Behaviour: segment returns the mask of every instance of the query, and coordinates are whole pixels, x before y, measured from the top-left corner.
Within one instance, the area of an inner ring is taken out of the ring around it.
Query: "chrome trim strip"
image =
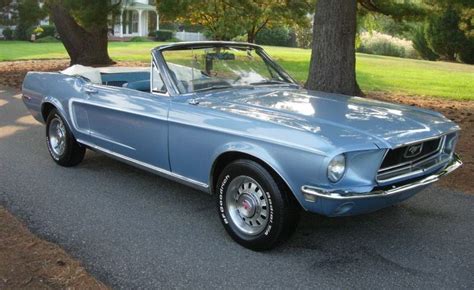
[[[301,187],[301,193],[316,197],[315,202],[318,198],[322,198],[332,200],[352,200],[372,198],[377,198],[390,196],[405,192],[406,191],[420,187],[426,186],[439,180],[443,176],[448,174],[462,166],[462,162],[459,157],[455,154],[450,164],[438,173],[428,176],[421,180],[408,184],[388,190],[382,190],[374,191],[366,193],[360,193],[336,191],[330,191],[316,187],[312,186],[305,185]]]
[[[101,152],[109,156],[120,160],[128,164],[144,169],[161,176],[187,185],[196,189],[209,193],[209,188],[208,184],[194,180],[190,178],[180,175],[158,167],[149,164],[126,156],[120,154],[93,144],[83,140],[77,139],[77,142],[89,147],[94,150]]]
[[[416,141],[411,141],[397,145],[390,149],[396,149],[401,147],[419,143],[427,141],[434,139],[440,138],[446,135],[448,135],[452,133],[457,132],[460,130],[458,129],[454,129],[440,134],[422,139],[414,140]]]
[[[417,175],[426,171],[432,170],[434,168],[441,165],[449,160],[449,158],[447,158],[433,165],[426,168],[417,169],[417,170],[390,178],[386,179],[378,179],[378,176],[376,180],[376,181],[382,184],[385,184],[389,182],[393,182],[400,179],[404,179],[414,175]],[[424,162],[428,162],[433,159],[436,159],[434,158],[428,160],[420,162],[420,163]],[[435,156],[439,158],[440,155]]]
[[[428,157],[415,163],[409,165],[394,169],[388,170],[379,170],[377,176],[384,175],[401,171],[408,169],[417,167],[423,164],[423,163],[427,163],[432,160],[437,158],[446,153],[440,152],[434,152],[436,153],[431,156],[428,156]],[[447,161],[445,160],[443,160],[437,163],[441,164],[443,161]]]

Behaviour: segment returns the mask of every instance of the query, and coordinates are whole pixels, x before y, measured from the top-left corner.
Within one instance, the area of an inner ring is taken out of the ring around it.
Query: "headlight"
[[[335,156],[329,163],[327,171],[329,181],[336,182],[340,180],[344,174],[346,167],[346,162],[344,154],[340,154],[340,155]]]

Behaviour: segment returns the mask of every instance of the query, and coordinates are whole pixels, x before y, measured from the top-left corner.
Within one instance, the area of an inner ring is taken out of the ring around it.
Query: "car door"
[[[90,141],[99,149],[135,163],[143,163],[169,171],[168,152],[168,121],[167,121],[170,99],[166,94],[153,94],[127,88],[108,86],[89,83],[84,88],[85,98],[81,107],[86,111],[89,125]]]

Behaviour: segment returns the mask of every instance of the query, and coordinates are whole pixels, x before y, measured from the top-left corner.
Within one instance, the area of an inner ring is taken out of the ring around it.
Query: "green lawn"
[[[474,66],[453,63],[439,62],[432,62],[362,54],[357,54],[357,76],[359,84],[364,91],[382,91],[405,94],[443,97],[459,99],[474,99]],[[32,44],[28,42],[6,41],[0,41],[0,61],[30,59],[67,58],[67,54],[61,43]],[[310,50],[278,47],[266,47],[267,52],[276,60],[292,75],[300,82],[304,82],[307,76],[310,56]],[[110,47],[111,57],[116,60],[124,60],[149,61],[149,53],[150,49],[160,44],[155,42],[131,43],[123,42],[111,42]]]

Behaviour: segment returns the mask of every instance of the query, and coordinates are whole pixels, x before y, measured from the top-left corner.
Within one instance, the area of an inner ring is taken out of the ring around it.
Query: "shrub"
[[[307,27],[301,26],[295,26],[294,30],[296,37],[297,47],[302,48],[311,48],[312,44],[312,38],[313,34],[312,29]]]
[[[45,36],[50,36],[54,37],[56,34],[56,29],[54,25],[42,25],[39,27],[43,30],[42,31],[38,36],[40,38],[47,37]]]
[[[160,23],[160,30],[167,30],[175,32],[178,31],[183,30],[187,32],[203,32],[205,31],[205,27],[201,25],[197,24],[187,24],[189,23],[182,24],[171,22],[163,22],[165,23]]]
[[[7,28],[4,29],[2,35],[3,33],[3,35],[6,40],[12,40],[13,38],[13,30],[7,27]]]
[[[30,27],[20,22],[16,27],[15,30],[14,34],[14,38],[18,40],[30,40],[31,33],[30,34],[28,33],[33,31],[34,27]]]
[[[181,42],[181,40],[177,38],[174,37],[169,39],[168,38],[167,42]]]
[[[59,42],[59,40],[52,36],[46,36],[35,40],[36,43],[52,43]]]
[[[275,27],[273,28],[265,28],[260,31],[256,36],[255,42],[262,45],[283,46],[291,46],[291,38],[289,32],[290,32],[287,28],[283,27]]]
[[[160,23],[160,30],[162,30],[177,31],[178,29],[178,25],[174,23],[170,22],[163,22],[165,23]]]
[[[461,61],[468,64],[474,64],[474,37],[472,37],[467,39],[466,40],[465,45],[464,45],[459,54],[459,57],[460,61]]]
[[[156,31],[156,40],[159,41],[166,41],[172,38],[173,38],[173,31],[167,30],[158,30],[160,31]]]
[[[445,9],[441,15],[435,15],[429,19],[429,21],[425,31],[425,35],[430,47],[439,55],[448,60],[456,60],[456,55],[462,48],[466,40],[464,33],[460,30],[459,25],[461,20],[458,12],[451,7]]]
[[[416,28],[416,29],[413,35],[413,40],[412,40],[414,48],[423,59],[433,61],[438,59],[439,55],[437,54],[430,48],[425,35],[425,26],[423,25],[421,26]]]
[[[129,40],[127,41],[130,42],[150,42],[153,40],[148,39],[150,38],[144,37],[140,37],[136,36],[138,37],[133,37]]]
[[[28,28],[25,33],[26,33],[28,41],[30,39],[32,34],[35,34],[37,39],[42,38],[49,36],[54,37],[56,34],[56,29],[54,25],[43,25],[39,26],[33,26]]]
[[[394,37],[384,34],[376,32],[371,33],[363,32],[360,36],[360,45],[357,50],[359,52],[370,54],[390,56],[406,58],[418,58],[418,55],[414,49],[411,41]]]
[[[233,38],[232,41],[241,42],[247,42],[248,37],[247,34],[242,34],[244,35],[239,35]]]

